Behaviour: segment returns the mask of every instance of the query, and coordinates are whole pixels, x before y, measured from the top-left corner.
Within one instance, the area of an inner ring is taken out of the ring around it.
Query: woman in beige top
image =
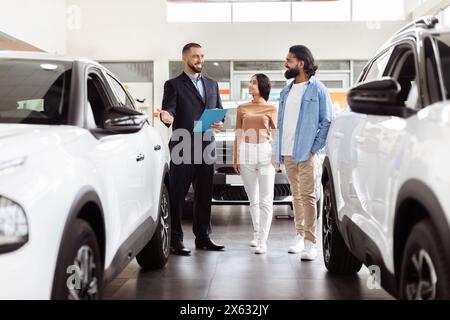
[[[277,120],[277,108],[267,102],[270,93],[271,85],[270,79],[265,74],[256,74],[250,80],[248,89],[253,98],[251,102],[240,105],[237,109],[237,114],[234,150],[233,166],[237,174],[241,175],[250,204],[250,212],[252,219],[254,231],[254,235],[251,245],[256,248],[255,253],[261,254],[267,251],[267,241],[273,214],[273,201],[275,169],[272,163],[272,152],[271,141],[274,137]]]

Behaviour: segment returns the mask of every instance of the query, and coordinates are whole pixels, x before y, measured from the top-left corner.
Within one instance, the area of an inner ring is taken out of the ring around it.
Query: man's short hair
[[[183,55],[187,52],[192,48],[202,48],[201,45],[200,45],[196,43],[189,43],[187,44],[183,47],[182,52]]]

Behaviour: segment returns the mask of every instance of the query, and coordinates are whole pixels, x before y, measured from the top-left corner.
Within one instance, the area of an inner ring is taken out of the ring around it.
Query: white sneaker
[[[254,232],[253,240],[250,243],[251,247],[257,247],[259,242],[258,237],[258,232]]]
[[[305,247],[301,254],[301,260],[311,261],[316,259],[317,255],[317,253],[316,244],[308,240],[306,240],[305,243]]]
[[[304,240],[303,236],[297,234],[292,245],[288,248],[288,252],[291,253],[295,253],[293,254],[299,253],[303,250],[304,246]]]
[[[259,241],[258,245],[255,250],[255,254],[265,254],[267,251],[267,246],[265,242],[266,241]]]

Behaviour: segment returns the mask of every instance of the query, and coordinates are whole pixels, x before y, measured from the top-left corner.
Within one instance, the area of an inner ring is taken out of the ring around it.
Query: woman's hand
[[[280,164],[274,155],[272,155],[272,159],[271,160],[272,164],[274,167],[276,172],[280,171]]]
[[[240,165],[236,163],[233,163],[233,167],[235,171],[239,176],[240,174]]]

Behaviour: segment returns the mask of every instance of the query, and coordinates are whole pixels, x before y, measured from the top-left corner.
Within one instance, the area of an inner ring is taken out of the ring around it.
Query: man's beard
[[[292,68],[294,69],[290,69],[286,70],[284,76],[285,74],[286,79],[290,79],[294,78],[300,74],[300,70],[296,68]]]
[[[199,68],[191,64],[188,64],[189,68],[195,73],[201,73],[202,69],[202,67],[199,67]]]

